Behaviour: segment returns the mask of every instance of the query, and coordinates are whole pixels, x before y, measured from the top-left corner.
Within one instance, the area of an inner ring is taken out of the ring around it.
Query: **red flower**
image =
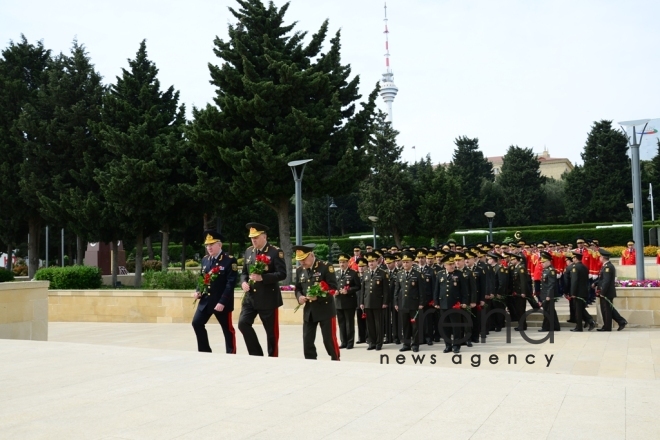
[[[410,321],[411,323],[415,323],[416,319],[415,321],[415,318],[411,318]]]
[[[220,272],[220,268],[219,266],[215,266],[211,269],[210,273],[213,274],[218,274]]]
[[[212,274],[208,273],[204,275],[204,284],[209,285],[211,280],[211,275]]]
[[[329,286],[327,282],[323,281],[321,281],[320,284],[321,289],[327,292],[328,290],[329,292]]]
[[[365,312],[363,312],[361,316],[362,319],[366,319],[367,316]]]
[[[256,261],[259,262],[265,263],[266,265],[269,264],[269,263],[271,259],[268,255],[262,254],[256,256]]]
[[[462,307],[461,308],[461,304],[460,302],[456,302],[452,308],[453,309],[461,309]]]
[[[328,291],[329,295],[334,296],[335,296],[335,295],[337,291],[335,290],[330,290]]]
[[[434,302],[435,301],[431,300],[428,302],[428,306],[434,307],[432,306],[434,306]]]

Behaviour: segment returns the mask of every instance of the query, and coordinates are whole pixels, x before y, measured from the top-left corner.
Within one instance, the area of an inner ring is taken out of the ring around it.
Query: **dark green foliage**
[[[194,290],[197,286],[199,275],[199,271],[178,271],[166,272],[149,270],[144,273],[143,278],[144,278],[142,288],[149,290]]]
[[[566,210],[565,205],[567,202],[565,192],[566,182],[563,180],[556,180],[552,178],[548,178],[543,186],[543,190],[545,195],[545,202],[543,205],[543,215],[541,221],[543,223],[558,223],[566,221]]]
[[[545,198],[543,188],[546,178],[541,176],[539,162],[531,148],[521,148],[511,145],[503,159],[502,171],[497,180],[502,190],[504,202],[503,211],[507,224],[526,225],[538,223],[542,216],[542,208]]]
[[[398,146],[396,141],[397,131],[393,129],[390,123],[385,121],[385,114],[380,112],[375,123],[373,140],[369,146],[369,151],[373,159],[373,167],[371,172],[360,185],[360,200],[358,204],[358,210],[363,220],[369,223],[368,216],[378,216],[377,230],[392,235],[396,244],[400,245],[404,234],[412,228],[415,219],[414,214],[413,181],[410,173],[407,172],[407,164],[400,161],[403,147]]]
[[[356,112],[359,78],[351,76],[350,67],[341,63],[339,31],[331,40],[327,51],[321,51],[329,29],[326,21],[306,44],[302,44],[307,33],[293,32],[295,24],[285,25],[284,17],[289,5],[278,8],[271,2],[266,6],[259,0],[238,0],[240,9],[229,8],[237,23],[228,25],[228,37],[226,41],[216,38],[214,51],[221,65],[209,64],[212,84],[216,87],[215,104],[193,111],[195,121],[190,128],[189,137],[199,150],[205,162],[215,174],[223,176],[226,185],[218,188],[219,194],[230,192],[244,204],[256,199],[263,202],[278,214],[279,238],[288,265],[291,254],[289,207],[293,189],[293,181],[287,163],[292,160],[313,159],[307,166],[304,179],[304,198],[312,198],[325,195],[330,187],[347,194],[352,189],[343,183],[367,175],[369,165],[365,152],[377,94],[375,89],[360,110]]]
[[[494,182],[494,175],[492,165],[479,149],[478,138],[469,138],[461,135],[455,141],[456,148],[453,154],[452,161],[448,168],[449,174],[458,182],[461,189],[463,208],[458,214],[459,218],[459,224],[468,227],[482,226],[484,221],[484,196],[481,192],[482,184],[486,182]]]
[[[13,272],[8,270],[4,268],[0,268],[0,282],[7,282],[14,281],[15,277]]]
[[[102,284],[102,275],[100,269],[96,267],[84,266],[70,266],[66,267],[52,267],[39,269],[35,275],[34,279],[42,281],[50,281],[50,290],[89,289],[99,289]]]

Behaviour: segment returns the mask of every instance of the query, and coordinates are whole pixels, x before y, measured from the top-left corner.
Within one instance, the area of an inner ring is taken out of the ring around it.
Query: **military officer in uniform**
[[[569,287],[570,300],[573,304],[573,314],[571,318],[576,324],[575,328],[570,330],[576,332],[583,332],[583,321],[589,324],[589,331],[593,330],[597,325],[586,309],[586,303],[589,297],[589,271],[582,263],[582,254],[575,254],[573,257],[573,263],[567,267],[568,289]]]
[[[425,276],[417,269],[413,267],[414,254],[406,250],[402,255],[403,269],[396,274],[396,279],[393,302],[395,310],[400,314],[403,330],[403,346],[399,351],[404,352],[412,349],[415,353],[419,351],[418,330],[417,324],[419,315],[425,307]]]
[[[417,252],[417,260],[419,264],[418,269],[425,279],[425,283],[423,287],[425,290],[425,304],[424,311],[425,313],[424,328],[422,329],[427,345],[433,345],[434,339],[434,329],[437,329],[437,318],[435,313],[429,313],[429,310],[434,309],[433,296],[434,270],[428,265],[426,257],[428,252],[421,248]],[[438,334],[437,339],[439,342],[439,334]]]
[[[387,308],[390,300],[389,283],[389,276],[386,271],[379,267],[378,256],[374,252],[366,254],[366,258],[368,262],[368,269],[364,274],[362,280],[362,284],[359,301],[361,309],[365,311],[367,324],[369,345],[367,350],[381,350],[383,342],[382,316],[383,310]]]
[[[555,297],[558,293],[557,278],[557,273],[555,269],[552,265],[552,255],[546,251],[542,251],[539,255],[539,260],[543,268],[541,275],[539,301],[545,313],[542,327],[539,331],[549,331],[550,327],[555,331],[560,331],[560,327],[555,308]],[[549,315],[550,319],[545,315]]]
[[[462,315],[453,310],[454,305],[459,304],[462,309],[466,308],[470,300],[468,288],[468,282],[467,273],[457,269],[454,260],[454,254],[451,253],[444,256],[441,261],[445,265],[445,270],[434,283],[434,304],[436,308],[442,311],[440,319],[440,324],[443,328],[445,347],[442,353],[448,353],[452,351],[455,353],[460,353],[460,340],[463,339]],[[449,332],[445,324],[449,320],[451,329]]]
[[[314,245],[301,245],[293,247],[295,259],[302,264],[296,269],[295,295],[300,305],[304,304],[303,317],[303,343],[305,359],[318,359],[315,344],[317,326],[321,328],[323,343],[332,360],[340,360],[340,351],[336,336],[337,329],[336,322],[336,311],[332,295],[336,296],[337,286],[336,278],[333,266],[317,259],[313,252]],[[309,288],[323,282],[327,283],[329,290],[325,297],[307,297]]]
[[[232,321],[232,313],[234,309],[234,290],[237,280],[237,263],[235,258],[222,250],[223,235],[215,231],[207,231],[205,241],[206,248],[208,255],[203,258],[201,273],[215,278],[210,281],[208,295],[201,296],[199,289],[192,295],[200,301],[192,321],[192,325],[196,335],[198,351],[203,352],[212,352],[205,326],[211,316],[215,316],[222,328],[225,340],[226,353],[236,354],[236,343],[235,332]]]
[[[515,311],[515,317],[511,316],[513,320],[518,321],[522,318],[525,312],[527,300],[527,296],[530,295],[530,289],[531,285],[528,272],[526,266],[523,261],[525,257],[521,254],[509,254],[511,257],[511,267],[509,270],[512,288],[512,306]],[[525,320],[522,330],[527,330],[527,321]],[[518,326],[514,329],[517,331],[521,330]]]
[[[598,280],[596,284],[598,289],[598,296],[600,296],[600,303],[601,313],[603,317],[603,327],[596,331],[612,331],[612,320],[614,320],[619,324],[618,331],[623,330],[628,323],[618,312],[613,306],[613,302],[616,295],[615,281],[616,277],[616,270],[614,266],[610,261],[611,253],[604,249],[600,249],[600,257],[602,264]]]
[[[358,339],[355,344],[359,344],[366,343],[367,337],[367,333],[366,314],[359,304],[362,285],[362,281],[364,274],[368,268],[368,263],[365,257],[360,257],[358,260],[358,275],[360,279],[360,289],[357,293],[357,302],[356,311],[358,334]]]
[[[398,314],[393,305],[383,310],[383,322],[384,344],[396,343],[400,343],[398,335]],[[389,277],[389,290],[391,295],[393,295],[396,283],[397,276],[396,275],[398,271],[396,268],[396,257],[392,254],[387,253],[383,256],[386,267],[385,269]]]
[[[279,324],[278,319],[278,308],[283,305],[279,282],[286,278],[287,272],[283,251],[267,242],[267,226],[257,223],[246,224],[252,244],[244,253],[244,263],[241,275],[241,287],[245,293],[238,325],[239,329],[243,335],[249,355],[263,356],[263,351],[253,327],[254,320],[258,315],[267,333],[268,356],[278,357]],[[250,273],[250,268],[254,266],[257,258],[260,254],[266,256],[268,260],[266,271],[262,274]]]
[[[349,267],[349,262],[350,258],[347,254],[341,253],[338,258],[340,269],[336,274],[338,290],[334,298],[336,310],[341,342],[340,348],[351,349],[354,347],[355,337],[355,319],[356,309],[358,305],[357,296],[360,289],[360,278],[358,273]]]

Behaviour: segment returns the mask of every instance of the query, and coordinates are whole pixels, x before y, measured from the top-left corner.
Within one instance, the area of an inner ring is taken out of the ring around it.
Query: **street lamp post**
[[[650,119],[639,120],[619,122],[623,129],[624,134],[627,138],[631,152],[631,156],[633,196],[633,204],[635,208],[633,211],[633,234],[637,256],[636,263],[636,275],[638,280],[645,280],[644,271],[644,239],[642,209],[641,183],[640,162],[640,154],[639,150],[643,135]],[[630,137],[626,132],[625,127],[632,128],[632,134]],[[643,126],[638,138],[637,126]]]
[[[331,209],[336,209],[337,205],[334,202],[333,198],[327,196],[327,200],[328,226],[328,260],[329,264],[333,264],[333,259],[331,243],[331,230],[330,213]]]
[[[489,225],[489,241],[492,242],[493,240],[493,232],[492,230],[493,220],[496,214],[495,212],[489,211],[484,213],[484,214],[487,218]]]
[[[372,222],[373,230],[373,248],[376,249],[377,249],[376,235],[376,228],[375,226],[378,221],[378,217],[374,216],[369,216],[368,219]]]
[[[307,163],[312,161],[314,159],[308,159],[304,160],[290,161],[288,165],[291,169],[295,183],[295,213],[296,235],[296,245],[302,245],[302,194],[301,196],[302,188],[302,180],[305,167]]]

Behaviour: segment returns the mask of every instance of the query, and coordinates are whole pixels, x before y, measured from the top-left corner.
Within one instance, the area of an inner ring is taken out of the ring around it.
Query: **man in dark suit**
[[[542,325],[540,332],[545,332],[550,331],[550,326],[555,331],[560,331],[560,326],[556,312],[555,305],[555,298],[558,294],[557,279],[557,273],[552,264],[552,255],[545,251],[539,253],[539,260],[543,268],[539,288],[539,296],[538,300],[545,313]],[[545,315],[549,315],[550,319]]]
[[[399,322],[398,321],[398,312],[395,310],[394,305],[383,310],[383,324],[384,344],[396,343],[400,343],[400,339],[398,333]],[[386,268],[384,268],[389,277],[389,287],[390,295],[393,296],[396,284],[398,270],[396,267],[396,256],[387,252],[383,257]]]
[[[576,322],[576,327],[570,331],[579,332],[583,332],[583,321],[589,323],[589,331],[593,330],[597,325],[586,309],[586,302],[589,296],[589,269],[581,263],[582,254],[577,253],[573,255],[573,264],[567,268],[569,283],[570,300],[573,302],[574,315],[570,318]]]
[[[434,306],[442,311],[440,318],[440,324],[443,328],[445,347],[442,353],[447,353],[451,352],[458,353],[460,352],[461,341],[464,335],[464,326],[461,325],[462,321],[462,315],[452,308],[458,303],[462,309],[466,309],[469,304],[471,299],[468,287],[469,280],[468,273],[458,269],[455,264],[455,257],[459,252],[446,254],[441,261],[444,265],[446,270],[435,280],[433,290]],[[450,326],[444,324],[448,321],[450,322]],[[464,259],[462,254],[458,257]],[[448,326],[451,330],[447,331]]]
[[[232,322],[232,312],[234,308],[234,289],[237,279],[237,263],[235,258],[222,250],[223,235],[215,231],[207,231],[205,241],[206,248],[208,255],[203,258],[201,273],[210,283],[207,291],[202,296],[199,285],[193,296],[199,303],[192,321],[192,325],[197,338],[198,352],[212,352],[205,326],[211,316],[215,316],[222,328],[225,339],[226,353],[236,354],[236,343],[235,332]]]
[[[395,311],[400,314],[403,330],[403,346],[399,351],[404,352],[412,349],[415,353],[419,351],[418,330],[417,324],[419,315],[426,304],[425,288],[426,278],[418,269],[413,267],[414,254],[408,251],[404,251],[402,256],[403,268],[396,275],[396,279],[393,303]]]
[[[525,264],[523,261],[523,254],[509,254],[511,257],[511,264],[509,272],[511,277],[512,293],[513,298],[512,303],[516,313],[516,318],[514,319],[520,320],[523,316],[525,312],[527,301],[527,296],[530,295],[530,289],[531,285],[529,275]],[[527,319],[525,321],[522,329],[527,331]],[[520,331],[520,327],[516,327],[515,330]]]
[[[599,276],[597,284],[598,292],[598,296],[600,296],[600,303],[601,313],[603,317],[603,327],[596,331],[611,331],[613,318],[619,325],[618,331],[623,330],[628,323],[618,312],[613,306],[613,302],[616,295],[615,281],[616,277],[616,270],[614,266],[610,261],[611,253],[604,249],[600,249],[600,259],[603,264]]]
[[[363,275],[359,300],[360,308],[365,311],[367,323],[369,345],[367,350],[381,350],[383,342],[383,338],[382,317],[383,309],[387,308],[390,300],[389,285],[389,276],[386,271],[379,267],[379,258],[375,252],[367,253],[368,268]]]
[[[249,355],[263,356],[263,351],[253,327],[254,320],[258,315],[261,320],[267,334],[268,356],[278,357],[279,324],[278,319],[278,308],[283,305],[279,282],[286,278],[286,267],[283,251],[268,242],[266,232],[268,228],[260,223],[247,223],[247,227],[252,244],[246,251],[244,255],[244,262],[241,277],[241,286],[245,294],[242,305],[238,326],[243,335]],[[250,273],[250,268],[256,264],[257,257],[263,255],[269,261],[263,274]]]
[[[324,345],[332,360],[339,360],[340,351],[336,336],[336,310],[332,296],[336,295],[337,285],[336,278],[333,266],[317,259],[313,252],[314,245],[301,245],[293,247],[295,257],[301,264],[296,270],[295,294],[299,304],[304,305],[303,316],[303,344],[305,359],[318,359],[315,344],[317,326],[320,326]],[[329,290],[325,297],[308,297],[308,292],[311,287],[323,283],[327,283]]]
[[[355,316],[358,303],[357,296],[360,290],[360,278],[357,272],[348,267],[350,259],[348,254],[341,253],[338,258],[340,269],[336,274],[338,290],[334,298],[339,328],[341,344],[339,348],[353,349],[355,340]]]

